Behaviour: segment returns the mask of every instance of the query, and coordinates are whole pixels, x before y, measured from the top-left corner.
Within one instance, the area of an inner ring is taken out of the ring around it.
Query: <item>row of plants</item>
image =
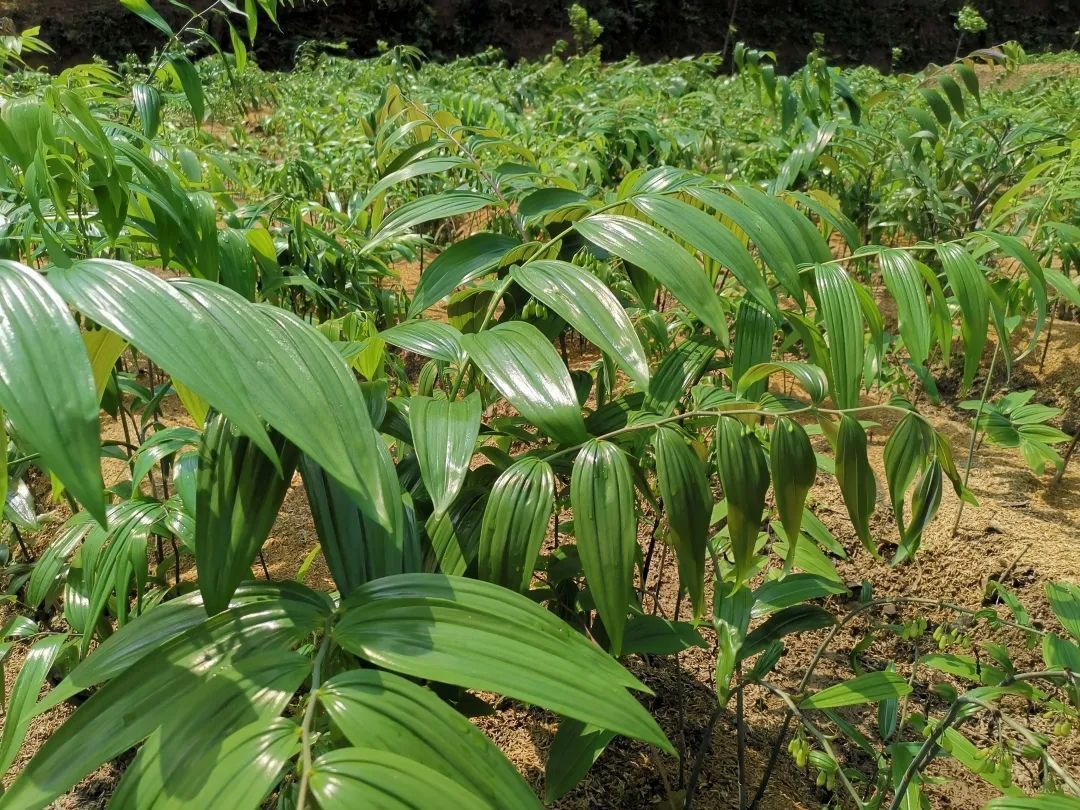
[[[102,764],[135,750],[110,801],[117,807],[198,806],[535,806],[541,800],[468,716],[490,711],[477,690],[544,707],[561,717],[546,767],[545,801],[568,793],[617,735],[690,762],[681,801],[691,807],[708,740],[696,751],[668,736],[634,696],[648,689],[623,663],[707,645],[715,651],[716,723],[728,717],[744,747],[747,690],[764,690],[786,716],[775,748],[816,769],[829,804],[910,808],[926,803],[932,762],[944,753],[1001,792],[991,807],[1066,806],[1080,791],[1047,732],[1076,720],[1080,590],[1066,582],[1046,585],[1058,625],[1038,628],[1004,587],[1009,614],[863,590],[845,613],[835,597],[851,592],[833,561],[858,554],[884,565],[909,565],[945,497],[974,502],[962,460],[917,406],[955,361],[960,396],[1034,349],[1053,317],[1080,303],[1073,267],[1073,120],[1050,103],[1034,108],[983,87],[971,59],[913,80],[839,74],[814,54],[799,75],[777,78],[767,55],[738,49],[739,77],[722,77],[710,56],[661,66],[603,65],[596,54],[507,67],[492,54],[437,66],[400,47],[366,63],[317,56],[288,77],[261,75],[246,52],[277,7],[268,0],[212,4],[175,31],[143,1],[124,3],[167,39],[149,65],[79,65],[53,77],[15,72],[0,118],[4,220],[0,282],[0,377],[7,517],[18,552],[7,555],[5,651],[27,650],[7,698],[0,761],[10,771],[36,718],[67,703],[78,706],[9,784],[0,807],[45,807]],[[863,638],[933,639],[939,651],[879,666],[853,653],[850,678],[812,689],[816,665],[843,628],[891,603],[911,618],[877,626]],[[975,406],[977,433],[1022,447],[1031,464],[1065,464],[1052,448],[1068,440],[1022,397],[987,406],[987,387]],[[319,540],[292,581],[251,578],[296,473]],[[845,548],[807,506],[812,487],[835,479],[860,549]],[[788,635],[826,631],[800,682],[773,682]],[[869,460],[866,429],[889,417],[883,498]],[[59,528],[42,530],[33,488],[65,500],[71,516]],[[205,25],[215,15],[229,23],[230,52],[193,63],[193,48],[218,48]],[[977,746],[960,727],[989,712],[1005,729],[991,746]],[[679,607],[663,616],[649,587],[665,574],[679,583]],[[1036,762],[1035,799],[1012,782],[1014,758]],[[759,805],[773,767],[754,785],[740,772],[739,807]],[[317,554],[335,583],[331,594],[303,584]],[[402,261],[424,264],[414,289],[393,282]],[[102,410],[122,425],[123,440],[101,440]],[[106,487],[102,459],[122,461],[127,475]],[[165,416],[172,401],[187,411],[186,424]],[[1024,645],[1041,645],[1042,663],[1032,668]],[[23,534],[49,538],[31,553]]]

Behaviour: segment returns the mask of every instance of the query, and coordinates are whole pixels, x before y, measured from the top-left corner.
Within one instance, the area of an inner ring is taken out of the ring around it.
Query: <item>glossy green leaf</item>
[[[753,567],[757,537],[760,530],[766,495],[769,484],[769,473],[761,445],[754,431],[735,418],[721,416],[718,421],[716,435],[717,466],[725,498],[728,504],[728,529],[735,566],[735,582],[742,583]]]
[[[705,609],[704,579],[706,546],[712,500],[704,464],[682,436],[672,428],[662,427],[655,432],[653,443],[658,485],[670,531],[669,539],[675,550],[681,585],[688,593],[696,616],[702,615]]]
[[[794,298],[801,307],[804,297],[795,260],[781,232],[772,221],[734,197],[712,188],[696,187],[687,190],[690,194],[715,210],[742,230],[756,247],[766,265],[772,272],[786,293]]]
[[[276,455],[263,425],[264,419],[327,469],[382,525],[396,529],[400,522],[400,498],[396,479],[384,474],[390,457],[374,429],[353,374],[328,341],[311,326],[278,308],[251,304],[228,289],[206,281],[184,279],[169,283],[131,265],[115,261],[87,260],[65,269],[53,268],[49,279],[69,304],[126,338],[231,420],[270,457]],[[203,348],[198,352],[188,351],[189,345]]]
[[[805,573],[788,574],[782,579],[768,581],[757,588],[754,592],[754,603],[751,613],[753,617],[761,617],[785,608],[816,599],[849,592],[844,584],[822,577]]]
[[[150,4],[147,0],[120,0],[121,4],[130,11],[137,15],[145,21],[151,24],[167,37],[171,37],[173,33],[172,29],[164,19]]]
[[[891,433],[884,449],[884,467],[896,523],[902,535],[906,530],[905,513],[905,495],[919,470],[923,468],[933,451],[933,433],[925,421],[916,414],[912,413],[904,416]]]
[[[507,252],[521,243],[516,239],[498,234],[481,232],[453,244],[436,257],[424,271],[417,286],[408,310],[408,318],[413,318],[450,294],[457,287],[494,270]]]
[[[423,544],[422,570],[441,573],[454,576],[461,576],[474,569],[480,548],[481,526],[489,492],[486,486],[471,486],[467,484],[462,492],[445,513],[430,518],[425,524],[427,542]]]
[[[409,419],[415,451],[425,486],[434,506],[434,515],[442,514],[454,500],[463,486],[479,433],[482,407],[479,394],[474,392],[461,401],[415,396],[410,399]]]
[[[741,385],[741,379],[749,369],[769,361],[772,355],[774,337],[776,326],[770,314],[758,304],[749,299],[743,299],[739,304],[735,325],[735,341],[731,372],[733,386],[748,399],[757,401],[765,391],[765,380],[756,381],[747,385]]]
[[[831,686],[817,692],[802,700],[800,709],[829,709],[867,703],[875,703],[892,698],[899,698],[911,693],[912,689],[905,679],[894,672],[883,671],[867,673],[857,676],[845,682]]]
[[[734,277],[754,300],[775,317],[780,318],[774,296],[744,243],[714,217],[687,203],[665,195],[639,195],[632,199],[633,204],[648,217],[712,259],[729,269]]]
[[[635,562],[638,551],[633,472],[624,452],[611,442],[591,440],[581,448],[575,460],[571,480],[570,491],[578,553],[590,592],[610,641],[613,655],[621,655],[623,635],[633,588]]]
[[[786,417],[781,417],[776,420],[771,436],[770,447],[770,468],[775,501],[778,514],[791,548],[795,547],[800,532],[806,497],[816,478],[817,464],[813,449],[806,431],[798,422]]]
[[[686,389],[699,378],[716,353],[718,347],[715,341],[701,335],[695,335],[679,344],[666,355],[651,380],[643,408],[661,416],[671,415],[679,401],[686,393]]]
[[[960,395],[966,394],[981,362],[983,350],[987,339],[987,324],[990,313],[989,285],[985,277],[969,253],[961,246],[949,243],[938,247],[938,254],[953,294],[959,306],[961,317],[961,333],[964,349],[964,369]]]
[[[585,428],[570,375],[552,345],[536,327],[522,321],[510,321],[481,333],[462,336],[462,343],[467,353],[500,393],[531,423],[556,440],[568,444],[579,443],[586,439]]]
[[[729,338],[725,314],[718,297],[703,269],[691,255],[654,228],[640,221],[619,215],[594,215],[578,221],[574,228],[589,241],[631,263],[640,267],[664,286],[693,314],[707,326],[724,343]]]
[[[392,534],[360,508],[354,498],[320,466],[304,454],[298,463],[316,531],[326,564],[340,593],[345,597],[358,586],[372,579],[418,568],[409,566],[410,550],[405,534]]]
[[[870,532],[869,519],[875,508],[877,489],[876,479],[867,457],[866,435],[864,429],[854,417],[845,414],[841,419],[836,448],[835,473],[846,508],[858,535],[863,544],[872,555],[878,556],[876,544]]]
[[[70,681],[79,689],[97,682],[102,673],[111,680],[80,706],[41,748],[0,800],[0,808],[41,807],[61,794],[102,763],[119,755],[173,718],[183,717],[196,704],[216,675],[233,671],[244,659],[284,651],[324,622],[331,608],[324,598],[313,599],[310,590],[275,586],[279,599],[245,601],[213,617],[189,627],[162,643],[156,630],[148,648],[137,644],[143,627],[156,628],[158,608],[135,620],[121,630],[127,643],[101,647],[54,691],[54,695],[73,694],[64,687]],[[132,661],[127,651],[141,649],[145,656]],[[127,668],[118,671],[113,663],[119,653]],[[38,706],[56,705],[57,696]]]
[[[641,389],[647,387],[649,380],[648,362],[635,328],[614,294],[603,282],[583,268],[562,261],[540,260],[512,268],[511,275],[517,283],[565,320],[575,329],[619,364]]]
[[[82,339],[65,303],[37,271],[12,261],[0,260],[0,385],[0,406],[5,410],[17,435],[39,453],[45,465],[100,523],[105,521],[103,485],[99,460],[98,404],[92,369]]]
[[[18,753],[27,733],[32,716],[31,709],[37,700],[40,691],[67,638],[66,634],[58,633],[44,636],[32,644],[16,675],[4,713],[4,725],[0,745],[0,771],[5,772],[10,768]]]
[[[883,281],[897,305],[899,331],[911,360],[921,366],[925,364],[929,355],[933,334],[930,322],[930,312],[922,279],[916,266],[907,250],[885,249],[878,254]]]
[[[856,407],[859,403],[859,393],[862,381],[864,345],[863,336],[863,316],[854,287],[855,283],[839,265],[820,265],[815,268],[816,284],[829,348],[832,394],[837,407],[843,409]]]
[[[478,573],[480,578],[524,593],[530,586],[537,556],[547,530],[550,517],[554,507],[554,476],[551,466],[546,462],[531,456],[525,456],[517,461],[500,475],[493,488],[484,510],[479,542]]]
[[[195,554],[198,571],[198,584],[207,612],[212,615],[226,608],[240,582],[251,578],[251,566],[270,532],[289,487],[299,456],[297,447],[277,433],[271,436],[276,455],[272,460],[247,437],[240,435],[226,417],[217,413],[209,418],[199,450],[195,520]]]
[[[233,670],[209,679],[196,700],[190,700],[181,711],[169,712],[160,727],[152,733],[124,773],[109,803],[120,810],[209,806],[195,804],[202,797],[233,798],[225,807],[258,808],[280,773],[285,759],[300,747],[297,724],[276,716],[283,710],[310,670],[310,662],[303,656],[289,652],[278,652],[238,661]],[[243,760],[242,755],[261,752],[267,754],[269,759]]]
[[[363,253],[368,253],[424,223],[439,219],[445,219],[471,213],[495,203],[496,199],[487,195],[469,191],[450,191],[435,195],[420,197],[399,207],[385,217],[377,230],[363,248]]]
[[[473,810],[495,810],[496,806],[425,764],[398,754],[372,748],[340,748],[322,755],[313,763],[310,790],[320,807],[370,807],[382,810],[425,810],[442,806]]]
[[[343,648],[381,667],[414,677],[425,678],[470,688],[501,693],[654,744],[669,752],[673,750],[654,720],[626,689],[645,688],[602,650],[547,611],[520,594],[487,582],[436,575],[399,575],[366,584],[352,593],[333,634]]]
[[[815,404],[822,403],[828,391],[828,380],[824,371],[817,366],[802,362],[794,361],[777,361],[754,365],[745,371],[740,378],[740,385],[739,389],[740,396],[745,388],[776,373],[787,373],[793,376],[798,383],[807,393]]]
[[[494,807],[510,802],[517,808],[540,807],[535,795],[507,759],[475,725],[429,690],[394,674],[368,669],[343,672],[319,687],[319,700],[334,724],[352,744],[397,754],[424,765],[452,780],[470,792],[484,798]]]
[[[461,332],[448,324],[431,320],[411,320],[406,321],[379,333],[379,337],[387,343],[422,356],[450,363],[460,364],[464,358],[464,351],[461,346]]]
[[[178,78],[196,121],[201,122],[205,120],[206,114],[205,96],[201,80],[195,67],[183,53],[173,52],[168,55],[168,61]]]

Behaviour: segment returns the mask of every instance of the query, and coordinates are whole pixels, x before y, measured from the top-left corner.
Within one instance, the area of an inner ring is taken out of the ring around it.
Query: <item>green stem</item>
[[[297,804],[297,810],[305,810],[310,778],[313,770],[312,747],[312,729],[316,707],[318,703],[318,691],[320,684],[322,663],[328,650],[331,634],[329,626],[325,629],[323,638],[314,660],[311,679],[311,686],[301,728],[302,752],[302,770],[299,786]]]
[[[974,422],[964,471],[963,486],[967,488],[980,430],[980,424],[993,376],[994,371],[1001,347],[1000,342],[995,345],[995,350],[987,374]],[[961,499],[950,534],[950,538],[955,538],[964,509],[965,501]]]

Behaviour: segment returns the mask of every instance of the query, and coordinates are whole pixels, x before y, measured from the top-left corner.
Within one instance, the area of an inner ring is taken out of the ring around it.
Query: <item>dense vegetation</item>
[[[1034,61],[1013,43],[910,76],[831,68],[817,50],[795,74],[780,75],[771,54],[735,44],[733,77],[718,53],[661,64],[602,63],[588,14],[574,16],[574,43],[545,59],[508,66],[494,52],[439,65],[408,46],[355,62],[308,44],[289,75],[260,72],[248,50],[277,9],[271,0],[216,4],[173,27],[142,0],[123,4],[160,30],[163,46],[151,60],[77,65],[55,76],[20,68],[27,52],[45,47],[33,30],[7,36],[0,134],[0,390],[5,532],[3,650],[13,671],[0,739],[1,770],[11,772],[0,808],[46,807],[108,760],[123,763],[110,807],[531,807],[542,801],[470,717],[491,712],[491,693],[548,709],[561,719],[547,759],[543,801],[554,802],[573,788],[617,736],[639,739],[661,775],[668,806],[693,806],[703,761],[716,752],[664,730],[636,697],[648,689],[626,666],[698,647],[712,650],[716,703],[707,728],[729,723],[740,756],[734,807],[759,807],[783,752],[816,776],[821,804],[895,809],[928,806],[943,757],[995,790],[991,808],[1076,808],[1080,796],[1075,766],[1057,753],[1080,708],[1080,588],[1069,582],[1044,583],[1054,623],[1038,623],[1002,582],[979,608],[846,582],[835,562],[860,554],[871,566],[911,567],[944,498],[978,505],[967,480],[981,439],[1010,448],[1038,475],[1064,477],[1075,440],[1031,391],[990,399],[991,382],[1040,349],[1054,322],[1078,311],[1079,81],[1044,82],[1037,93],[1007,93],[996,82]],[[295,478],[318,541],[279,578],[259,558]],[[743,765],[749,699],[770,703],[783,718],[770,763],[752,778]],[[922,411],[944,401],[974,411],[969,444],[957,448]],[[837,487],[856,543],[844,545],[815,514],[814,490]],[[810,633],[820,642],[797,679],[775,677],[787,644]],[[882,493],[868,457],[868,432],[889,424]],[[29,730],[61,708],[69,712],[32,756],[19,757]],[[228,25],[230,50],[194,63],[192,48],[216,48],[207,19]],[[840,630],[876,616],[853,649],[833,649]],[[848,674],[824,683],[815,673],[824,658],[840,656]],[[309,578],[320,556],[334,585],[328,593]],[[673,610],[659,600],[663,579],[678,583]],[[965,733],[988,717],[994,733]]]

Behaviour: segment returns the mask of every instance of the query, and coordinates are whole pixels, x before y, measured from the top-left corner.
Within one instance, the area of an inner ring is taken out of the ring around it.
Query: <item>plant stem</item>
[[[837,765],[836,772],[845,788],[858,808],[862,808],[864,803],[844,772],[840,760],[832,748],[828,738],[801,713],[789,694],[768,682],[761,679],[758,684],[778,697],[788,706],[789,712],[793,714],[815,739],[825,752]]]
[[[889,810],[900,810],[905,800],[906,791],[914,777],[937,752],[938,742],[947,729],[952,726],[961,708],[966,701],[961,697],[953,703],[944,719],[937,724],[922,746],[910,762],[896,788]]]
[[[313,663],[311,686],[301,728],[303,770],[300,778],[296,810],[305,810],[309,783],[313,767],[311,737],[320,683],[322,662],[328,650],[331,633],[328,625],[324,631],[324,635]]]
[[[971,438],[969,443],[967,459],[964,472],[963,485],[966,490],[973,462],[974,454],[980,431],[979,427],[992,380],[994,371],[1001,347],[1000,341],[995,346],[995,350],[988,371],[980,399],[979,406],[974,421]],[[964,509],[965,501],[961,499],[950,534],[950,538],[955,538]]]

